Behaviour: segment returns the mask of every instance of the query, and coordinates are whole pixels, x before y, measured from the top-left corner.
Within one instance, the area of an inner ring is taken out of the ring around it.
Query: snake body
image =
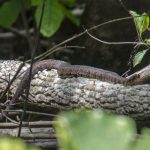
[[[120,76],[116,73],[111,71],[106,70],[93,67],[81,65],[71,65],[71,64],[64,61],[49,59],[50,60],[45,60],[34,63],[33,65],[31,77],[32,79],[34,75],[38,73],[38,71],[41,71],[45,69],[49,70],[53,69],[57,69],[58,73],[61,77],[65,77],[74,76],[76,77],[81,76],[89,78],[93,78],[98,79],[102,81],[110,82],[116,84],[121,84],[126,85],[127,83],[127,79]],[[14,104],[16,100],[20,97],[23,92],[23,90],[27,88],[27,84],[29,81],[29,77],[30,69],[29,67],[23,76],[21,81],[11,101],[9,107],[8,105],[7,109],[11,109],[12,108],[12,104]]]
[[[48,59],[50,60],[45,60],[37,62],[33,64],[31,78],[40,71],[44,70],[45,69],[51,70],[52,69],[57,69],[57,71],[60,67],[61,65],[62,67],[65,66],[71,65],[70,64],[64,61],[56,60]],[[16,90],[14,95],[6,109],[8,110],[12,108],[14,103],[15,103],[16,100],[20,97],[23,92],[23,89],[24,91],[27,87],[27,85],[29,81],[30,68],[29,67],[23,76]]]
[[[93,67],[81,65],[70,65],[68,66],[60,67],[58,70],[58,74],[63,77],[73,76],[77,77],[80,76],[84,77],[97,79],[103,81],[110,82],[116,84],[121,84],[125,85],[127,80],[127,79],[120,76],[116,73],[111,71],[106,70]]]

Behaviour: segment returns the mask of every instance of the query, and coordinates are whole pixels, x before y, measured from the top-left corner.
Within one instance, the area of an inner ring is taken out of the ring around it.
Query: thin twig
[[[26,32],[27,41],[29,46],[29,50],[32,51],[32,45],[30,36],[28,24],[26,15],[25,11],[25,7],[24,0],[19,0],[20,4],[21,13],[23,22]]]
[[[8,83],[10,82],[6,79],[2,77],[0,77],[0,79]]]
[[[123,75],[127,76],[129,72],[131,72],[133,68],[133,61],[135,54],[136,56],[137,51],[141,45],[139,44],[137,44],[131,52],[128,63],[129,67],[129,68]],[[121,5],[124,9],[125,11],[129,13],[129,15],[133,17],[133,19],[135,27],[136,30],[139,43],[142,42],[144,43],[142,38],[136,25],[135,19],[134,18],[131,13],[131,11],[129,11],[129,10],[124,4],[122,1],[123,0],[119,0],[119,1]],[[146,44],[145,46],[150,49],[150,45]]]
[[[128,45],[132,44],[135,45],[133,44],[144,45],[149,45],[142,42],[110,42],[102,40],[94,36],[90,33],[89,33],[87,29],[85,30],[86,32],[89,36],[97,41],[98,41],[104,44],[111,45]]]
[[[35,122],[23,122],[23,126],[26,127],[24,126],[38,127],[50,127],[52,125],[58,123],[55,121],[35,121],[37,122],[33,121]],[[0,128],[4,128],[2,127],[6,128],[7,126],[8,128],[13,127],[18,127],[18,123],[17,122],[13,123],[14,122],[10,123],[0,123]]]
[[[11,80],[8,84],[2,95],[0,97],[0,102],[6,94],[12,84],[16,78],[22,68],[25,64],[24,62],[22,63],[21,63],[15,74]]]
[[[44,55],[44,56],[41,54],[43,57],[42,57],[38,60],[42,60],[50,55],[55,52],[60,51],[66,48],[77,48],[84,49],[86,47],[76,46],[61,46],[63,47],[59,47],[55,49],[54,50],[49,52],[48,54]],[[40,56],[41,55],[39,55],[39,56]]]
[[[125,11],[129,14],[130,14],[129,11],[129,10],[124,4],[122,1],[123,0],[118,0],[121,5]]]
[[[45,55],[49,55],[50,54],[54,52],[52,51],[56,51],[54,50],[61,46],[68,43],[69,42],[78,38],[79,37],[80,37],[88,32],[96,29],[105,25],[117,22],[121,22],[120,21],[133,19],[133,17],[131,16],[128,17],[125,17],[111,20],[97,25],[92,27],[88,29],[86,30],[88,31],[84,31],[71,37],[72,38],[69,38],[62,42],[56,45],[44,53],[36,57],[35,56],[35,60],[38,60],[42,58],[43,56],[45,59]],[[31,62],[31,60],[27,60],[26,62]],[[136,16],[135,18],[136,18],[140,16]],[[147,16],[145,15],[144,15],[142,16]],[[132,42],[131,44],[133,44]]]
[[[52,114],[40,112],[30,111],[26,111],[26,114],[28,114],[32,115],[30,114],[35,115],[40,115],[52,117],[56,117],[57,115],[56,114]],[[3,112],[9,112],[9,115],[14,115],[18,114],[23,113],[23,110],[21,109],[17,110],[3,110]]]
[[[26,33],[26,31],[24,30],[19,30],[13,27],[10,27],[5,29],[9,32],[6,32],[0,33],[0,40],[2,38],[3,39],[14,38],[15,36],[19,36],[26,39],[27,38]],[[29,31],[30,35],[31,34],[35,31],[34,30],[32,27]]]
[[[18,137],[20,137],[21,132],[22,122],[24,118],[26,111],[27,104],[29,92],[30,90],[30,85],[32,72],[32,68],[33,66],[35,53],[38,47],[40,31],[43,17],[45,5],[46,0],[43,0],[42,8],[41,10],[41,14],[38,27],[37,34],[35,40],[35,44],[33,50],[31,52],[31,62],[30,69],[29,78],[29,82],[27,86],[26,95],[25,101],[24,103],[23,110],[24,110],[21,116],[19,127],[18,133]]]
[[[2,112],[2,115],[0,115],[6,118],[6,119],[15,124],[19,124],[14,120],[12,120],[9,116],[8,118],[7,114]]]

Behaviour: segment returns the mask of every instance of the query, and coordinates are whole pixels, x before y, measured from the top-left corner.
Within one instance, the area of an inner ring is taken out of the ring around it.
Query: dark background
[[[83,27],[88,28],[92,27],[95,25],[117,18],[131,16],[128,12],[129,10],[133,10],[138,13],[149,12],[150,8],[150,0],[140,0],[136,1],[132,0],[124,0],[122,1],[127,10],[124,9],[119,0],[77,0],[74,7],[80,7],[85,6],[84,13],[79,15],[81,22],[80,27],[75,26],[72,22],[65,18],[59,30],[53,36],[49,38],[41,37],[39,46],[36,52],[36,56],[44,52],[53,46],[61,42],[70,37],[83,31]],[[128,65],[130,56],[134,48],[134,45],[107,45],[96,41],[90,37],[85,35],[67,44],[70,45],[84,46],[86,49],[64,49],[63,51],[57,52],[46,58],[51,58],[65,60],[70,62],[73,64],[81,64],[93,66],[110,70],[117,72],[120,74],[124,73],[129,67]],[[5,28],[0,28],[0,59],[6,59],[4,60],[13,59],[17,59],[21,56],[24,56],[25,59],[30,59],[30,52],[27,41],[22,37],[16,34],[10,29]],[[134,23],[132,19],[109,24],[92,31],[92,34],[101,39],[112,42],[131,41],[137,41],[137,35]],[[137,70],[150,63],[149,51],[144,58],[141,64],[134,69]],[[24,30],[22,25],[22,21],[21,16],[19,16],[13,27],[21,31]],[[31,18],[34,9],[26,12],[28,17]],[[34,26],[34,22],[32,22],[28,25]],[[4,1],[1,0],[0,2],[2,5]],[[35,36],[34,35],[31,30],[31,35]]]

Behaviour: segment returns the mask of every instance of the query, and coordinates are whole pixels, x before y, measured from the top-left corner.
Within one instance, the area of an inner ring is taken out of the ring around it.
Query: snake
[[[81,65],[72,65],[69,63],[64,61],[51,59],[46,60],[40,61],[34,63],[32,69],[31,78],[40,71],[42,71],[46,69],[48,70],[55,69],[58,71],[58,75],[62,77],[82,77],[98,79],[99,80],[104,81],[115,84],[120,84],[127,85],[128,83],[128,79],[120,76],[120,75],[114,72],[98,68],[89,66]],[[26,89],[29,82],[30,67],[29,67],[24,74],[16,90],[14,95],[11,100],[9,104],[6,108],[7,110],[12,108],[17,99],[21,96],[24,90]]]

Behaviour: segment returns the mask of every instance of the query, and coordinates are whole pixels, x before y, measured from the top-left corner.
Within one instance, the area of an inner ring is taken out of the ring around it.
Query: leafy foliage
[[[15,21],[19,13],[19,8],[18,1],[16,0],[13,0],[9,1],[5,3],[4,4],[0,9],[0,25],[4,27],[8,27],[12,25]],[[7,13],[9,12],[14,12],[12,13]]]
[[[143,138],[141,138],[137,139],[137,143],[133,149],[134,150],[143,150],[150,149],[150,141],[149,143],[150,137],[150,130],[148,129],[144,129],[142,133]]]
[[[17,150],[41,150],[38,148],[26,145],[21,139],[13,138],[0,138],[0,150],[12,150],[10,149]]]
[[[136,27],[138,30],[140,34],[140,35],[145,31],[148,29],[149,25],[149,16],[145,13],[144,13],[141,15],[138,14],[134,11],[130,11],[130,12],[134,18],[134,20]]]
[[[60,145],[60,149],[65,150],[101,150],[99,149],[106,150],[137,150],[150,149],[150,131],[149,129],[145,129],[144,128],[143,133],[137,140],[135,135],[136,131],[135,124],[133,120],[127,117],[123,116],[116,116],[111,114],[107,114],[101,111],[87,111],[81,110],[83,111],[73,112],[67,112],[62,114],[56,119],[58,122],[55,126],[59,144]]]
[[[59,28],[63,20],[64,16],[65,16],[71,20],[71,21],[77,25],[79,25],[79,20],[72,15],[70,11],[71,10],[66,9],[64,5],[63,5],[57,0],[46,0],[46,2],[44,14],[42,23],[41,32],[45,37],[49,37],[53,35]],[[42,4],[39,0],[37,7],[36,16],[36,22],[38,23],[40,16]],[[63,2],[71,4],[75,1],[71,1],[67,0],[69,1],[65,1]],[[35,6],[35,3],[34,4]]]
[[[70,9],[66,8],[65,5],[69,7],[70,6],[76,1],[74,0],[61,0],[63,1],[57,0],[46,0],[46,2],[44,14],[42,23],[41,32],[44,35],[42,36],[48,37],[52,36],[59,28],[65,16],[71,20],[71,21],[77,25],[79,25],[79,21],[76,17],[72,15]],[[11,1],[6,1],[0,8],[0,26],[5,27],[9,27],[13,25],[17,19],[18,16],[20,12],[20,4],[19,6],[18,0],[9,0]],[[37,23],[38,23],[40,16],[42,5],[43,0],[25,0],[24,3],[25,3],[25,7],[29,9],[29,8],[36,7],[35,19]],[[12,12],[13,13],[8,13],[8,12]]]
[[[5,27],[10,27],[16,20],[18,16],[20,11],[20,7],[18,1],[19,0],[9,0],[11,1],[6,1],[0,8],[0,26]],[[30,4],[30,0],[26,0],[25,3],[25,7],[27,8],[29,7],[31,3]]]
[[[148,49],[144,50],[143,50],[137,53],[134,58],[133,61],[133,63],[134,67],[139,64],[140,64],[143,59],[145,55],[148,50]]]
[[[58,137],[58,139],[61,149],[72,150],[90,150],[92,149],[97,150],[101,149],[106,150],[126,150],[130,148],[131,146],[131,141],[133,140],[135,131],[135,126],[134,121],[126,117],[120,117],[122,116],[117,117],[113,115],[109,114],[104,114],[103,112],[97,111],[80,111],[78,112],[71,112],[62,114],[61,117],[57,118],[58,124],[56,124],[56,130]]]
[[[45,5],[45,9],[43,19],[41,28],[41,32],[44,36],[48,37],[52,35],[57,31],[60,26],[63,19],[64,15],[62,12],[60,2],[59,4],[57,0],[47,0]],[[41,5],[39,5],[36,12],[36,22],[38,23],[40,17],[41,11]]]
[[[61,2],[68,6],[70,6],[77,0],[61,0]]]
[[[142,35],[146,30],[147,32],[150,24],[150,19],[148,15],[149,14],[144,13],[141,15],[138,14],[134,11],[130,11],[130,14],[133,16],[136,28],[139,35],[140,40],[146,44],[149,44],[150,39],[144,39],[144,41]],[[139,64],[140,64],[146,53],[149,49],[144,50],[146,49],[142,50],[136,54],[133,60],[133,65],[134,67]]]

